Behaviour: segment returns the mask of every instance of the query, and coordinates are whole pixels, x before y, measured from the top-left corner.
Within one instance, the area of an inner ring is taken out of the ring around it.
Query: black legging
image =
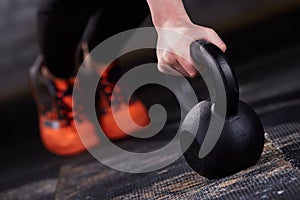
[[[43,0],[41,5],[39,8],[37,18],[37,26],[40,48],[45,60],[46,65],[51,73],[58,77],[65,78],[72,76],[76,71],[75,60],[77,52],[76,50],[82,39],[88,43],[90,49],[92,49],[101,42],[111,36],[118,33],[132,28],[136,28],[146,17],[150,13],[146,0],[132,0],[126,1],[122,0],[118,1],[104,0]]]

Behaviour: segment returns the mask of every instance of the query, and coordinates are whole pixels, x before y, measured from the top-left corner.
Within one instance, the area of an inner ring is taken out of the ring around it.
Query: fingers
[[[177,60],[181,67],[186,71],[189,76],[190,77],[192,78],[197,76],[199,74],[197,70],[195,68],[192,63],[181,57],[177,57]]]
[[[158,33],[159,37],[158,38],[157,50],[158,64],[158,70],[164,73],[175,75],[181,75],[192,78],[206,70],[200,66],[195,65],[192,60],[190,54],[189,50],[191,42],[195,40],[201,39],[205,40],[214,44],[218,47],[224,52],[226,51],[226,45],[218,35],[213,29],[199,26],[195,25],[189,25],[191,26],[181,28],[177,28],[173,31],[167,30],[160,30]],[[197,66],[197,68],[194,67]]]
[[[177,76],[184,75],[173,68],[169,66],[160,64],[158,64],[158,70],[163,73]]]
[[[218,47],[224,52],[225,52],[227,47],[226,46],[224,42],[223,42],[219,36],[214,30],[209,28],[205,28],[204,34],[204,38],[203,39],[207,40],[207,41],[212,43],[216,45]]]
[[[167,74],[176,75],[180,75],[180,74],[187,77],[194,77],[198,74],[196,70],[193,65],[186,60],[175,54],[167,51],[158,51],[158,61],[159,59],[158,65],[158,69],[159,71]]]

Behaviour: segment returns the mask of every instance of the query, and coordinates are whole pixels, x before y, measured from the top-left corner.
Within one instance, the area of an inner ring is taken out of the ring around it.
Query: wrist
[[[155,24],[153,25],[157,28],[167,28],[165,29],[171,28],[186,27],[187,25],[192,23],[190,19],[185,17],[174,15],[170,15],[169,17],[155,25]]]
[[[184,24],[185,23],[189,23],[190,19],[185,10],[182,0],[147,0],[151,13],[152,20],[155,27],[159,27],[160,28],[165,26],[166,25],[173,25],[180,23]]]

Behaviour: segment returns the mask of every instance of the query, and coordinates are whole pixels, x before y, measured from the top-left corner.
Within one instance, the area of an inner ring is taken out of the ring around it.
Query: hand
[[[198,72],[195,68],[192,60],[190,54],[190,45],[193,41],[201,39],[208,41],[214,44],[220,48],[224,53],[226,49],[226,46],[215,31],[209,28],[197,25],[193,23],[188,20],[183,19],[174,19],[174,18],[164,23],[158,28],[156,29],[158,34],[157,48],[158,68],[161,72],[174,75],[178,75],[178,72],[183,75],[189,77],[194,77],[198,75]],[[199,68],[200,72],[206,70]]]
[[[190,50],[189,48],[191,43],[196,40],[202,39],[212,43],[219,47],[221,50],[225,52],[226,46],[215,31],[209,28],[197,25],[191,22],[183,4],[182,0],[147,0],[151,13],[152,20],[158,34],[157,48],[158,68],[161,72],[171,74],[177,75],[180,73],[185,76],[194,77],[199,73],[194,67],[193,62],[190,56]],[[198,69],[202,71],[206,69]]]

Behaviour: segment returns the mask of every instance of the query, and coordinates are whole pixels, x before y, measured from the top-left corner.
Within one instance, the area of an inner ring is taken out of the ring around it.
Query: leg
[[[108,38],[123,31],[139,27],[140,24],[145,20],[148,15],[150,15],[150,11],[146,1],[142,0],[132,0],[128,1],[119,1],[117,5],[114,1],[106,1],[104,5],[103,4],[103,9],[98,11],[92,18],[85,32],[83,39],[88,45],[88,50],[90,51],[103,41]],[[110,69],[109,75],[109,79],[114,82],[120,77],[124,70],[117,66]],[[93,59],[100,63],[104,61],[99,60],[95,57]]]
[[[103,7],[102,12],[98,13],[93,20],[93,24],[90,26],[84,39],[88,43],[90,51],[101,42],[106,39],[120,32],[134,28],[137,28],[150,12],[147,4],[145,0],[131,0],[129,1],[118,1],[117,3],[114,1],[107,1]]]
[[[73,155],[85,151],[87,145],[88,147],[99,144],[95,133],[95,129],[93,124],[85,115],[78,125],[85,127],[84,137],[90,138],[89,142],[85,146],[79,136],[74,123],[74,118],[79,116],[78,112],[73,112],[72,95],[74,80],[72,76],[76,70],[75,63],[75,53],[80,40],[90,17],[100,6],[101,0],[72,0],[43,0],[43,4],[40,7],[38,13],[38,22],[37,27],[41,51],[44,57],[44,61],[38,60],[30,69],[30,81],[33,95],[37,105],[39,115],[40,137],[45,147],[50,151],[59,155]]]
[[[138,99],[133,100],[129,106],[130,117],[127,115],[127,111],[124,106],[125,101],[120,100],[117,104],[111,105],[110,98],[111,100],[111,92],[117,88],[117,96],[123,98],[126,93],[126,86],[115,85],[115,83],[122,74],[124,69],[117,65],[113,65],[106,71],[108,74],[101,77],[99,81],[96,97],[96,109],[99,122],[103,130],[110,139],[119,139],[124,137],[128,134],[136,132],[136,129],[127,125],[130,131],[126,133],[119,128],[114,119],[124,122],[129,119],[132,119],[137,124],[141,126],[146,126],[149,122],[148,112],[143,103]],[[116,34],[126,30],[138,27],[149,13],[149,9],[145,0],[131,0],[129,1],[120,1],[116,2],[112,1],[105,2],[102,10],[94,16],[86,31],[83,41],[88,44],[88,49],[91,50],[104,40]],[[112,111],[112,107],[117,106],[117,113],[113,118]],[[96,62],[103,63],[103,60],[97,60],[97,56],[93,58]]]
[[[95,127],[91,120],[81,111],[74,110],[72,106],[72,95],[74,80],[72,76],[76,71],[75,61],[76,51],[87,25],[90,21],[91,16],[101,7],[107,9],[101,16],[95,25],[93,29],[87,30],[90,36],[89,44],[94,44],[120,31],[127,29],[127,22],[131,24],[128,28],[137,26],[140,20],[136,20],[137,15],[132,15],[132,13],[120,12],[126,3],[122,3],[115,9],[113,5],[107,1],[100,5],[99,0],[87,0],[83,2],[79,0],[48,0],[40,8],[38,14],[38,31],[42,54],[44,55],[44,63],[39,61],[30,68],[30,81],[32,86],[32,90],[38,108],[41,139],[48,150],[59,155],[73,155],[85,151],[85,149],[99,144],[99,139],[95,131]],[[116,127],[115,131],[111,131],[112,113],[109,104],[104,104],[109,100],[103,89],[101,90],[104,95],[100,103],[104,106],[105,116],[100,119],[109,128],[108,137],[112,139],[116,139],[128,136]],[[136,119],[142,125],[148,122],[148,115],[142,103],[137,102],[130,106],[130,111],[134,113],[131,119]],[[112,20],[111,15],[113,11],[123,16],[121,20]],[[81,129],[80,136],[86,138],[84,146],[76,128]],[[75,128],[75,123],[74,118],[80,118]],[[130,17],[125,21],[126,13]],[[116,22],[122,25],[116,27]],[[106,86],[112,86],[109,82]],[[80,101],[77,101],[79,106]],[[85,95],[82,95],[83,99]]]
[[[75,0],[71,1],[67,0],[45,0],[41,5],[38,11],[37,28],[40,47],[45,60],[45,63],[51,73],[58,77],[67,78],[73,75],[75,71],[75,55],[76,49],[91,15],[100,8],[102,1],[100,0]]]

